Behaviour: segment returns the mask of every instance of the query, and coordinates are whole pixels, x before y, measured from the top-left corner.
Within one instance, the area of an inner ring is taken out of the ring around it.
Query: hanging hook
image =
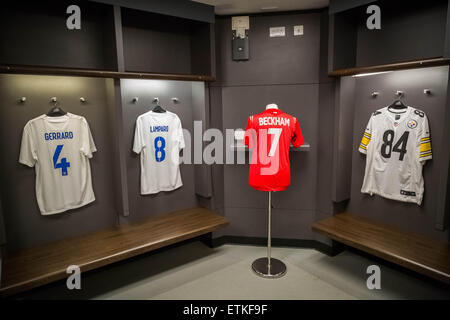
[[[155,103],[159,104],[159,99],[160,98],[156,97],[153,99],[153,103]]]
[[[22,103],[25,103],[26,101],[26,97],[21,97],[19,101]]]
[[[429,95],[431,95],[431,90],[429,89],[424,89],[423,93],[424,91],[424,94]]]
[[[133,103],[137,103],[139,100],[139,98],[137,97],[133,97],[132,101]]]
[[[59,101],[58,101],[57,97],[52,97],[51,100],[52,103],[53,101],[53,106],[55,107],[59,105]]]
[[[379,94],[379,92],[377,91],[373,91],[371,94],[372,98],[376,98]]]
[[[404,96],[404,91],[398,90],[397,89],[396,94],[397,96],[402,97]]]
[[[83,97],[80,97],[80,101],[81,103],[85,103],[86,101],[87,100]]]

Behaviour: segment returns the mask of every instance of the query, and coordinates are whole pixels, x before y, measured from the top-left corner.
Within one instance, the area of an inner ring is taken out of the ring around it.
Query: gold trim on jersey
[[[432,156],[432,152],[430,151],[428,152],[426,152],[422,154],[422,152],[419,157],[422,158],[430,156]]]
[[[361,143],[361,144],[365,146],[366,148],[370,142],[371,138],[370,134],[366,133],[365,132],[362,138]]]
[[[431,154],[431,141],[430,137],[420,138],[420,154],[426,153],[430,152]]]
[[[371,138],[371,134],[367,132],[364,132],[360,145],[360,148],[367,151],[367,147],[370,142]]]

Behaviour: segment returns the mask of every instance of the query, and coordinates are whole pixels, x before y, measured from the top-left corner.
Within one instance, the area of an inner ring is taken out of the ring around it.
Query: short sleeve
[[[255,139],[254,134],[255,130],[253,126],[253,116],[250,116],[248,119],[247,124],[244,135],[244,139],[243,143],[250,148],[254,147],[253,146],[253,140]]]
[[[424,161],[432,159],[432,154],[431,139],[428,120],[426,115],[424,115],[423,121],[419,133],[418,137],[419,155],[419,161]]]
[[[141,122],[142,122],[141,118],[138,117],[136,121],[135,132],[134,134],[133,151],[138,154],[142,151],[142,149],[145,147],[143,134],[142,129],[143,129],[142,126]]]
[[[180,119],[178,117],[177,120],[177,126],[176,131],[177,133],[176,138],[178,142],[179,146],[179,149],[183,149],[185,146],[185,142],[184,138],[183,131]]]
[[[22,138],[19,159],[19,163],[26,165],[33,168],[38,159],[36,148],[34,141],[34,140],[30,131],[29,124],[27,124],[24,128]]]
[[[93,154],[93,153],[97,151],[91,132],[88,124],[86,120],[87,119],[83,119],[82,124],[82,136],[81,147],[80,151],[88,158],[92,158]]]
[[[372,120],[373,114],[370,118],[363,135],[361,142],[359,146],[359,152],[364,153],[362,154],[367,154],[367,149],[371,140],[372,132]]]
[[[298,122],[297,118],[294,117],[294,133],[292,139],[292,145],[296,148],[297,148],[304,144],[304,139]]]

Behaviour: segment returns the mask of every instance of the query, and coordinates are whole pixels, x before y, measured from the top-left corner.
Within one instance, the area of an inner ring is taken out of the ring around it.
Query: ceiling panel
[[[215,6],[215,14],[220,15],[233,15],[242,14],[259,13],[270,12],[285,11],[302,10],[323,8],[329,6],[329,0],[193,0],[193,1]]]

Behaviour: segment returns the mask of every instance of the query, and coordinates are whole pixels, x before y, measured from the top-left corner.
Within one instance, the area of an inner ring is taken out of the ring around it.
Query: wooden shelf
[[[1,280],[0,295],[7,296],[59,280],[67,277],[66,268],[71,265],[78,265],[82,272],[94,269],[166,246],[211,232],[228,224],[224,217],[203,208],[194,208],[161,215],[137,223],[104,230],[85,235],[19,251],[3,260],[2,276]]]
[[[158,73],[121,72],[104,70],[81,69],[71,68],[48,67],[13,65],[0,65],[0,73],[15,74],[24,74],[47,75],[75,76],[86,77],[116,78],[139,79],[155,79],[168,80],[191,81],[199,81],[208,82],[215,81],[215,78],[207,75],[172,74]]]
[[[341,213],[315,223],[312,227],[314,231],[327,236],[337,241],[366,252],[414,271],[446,283],[450,285],[450,245],[415,233],[405,231],[396,227],[375,222],[369,219],[349,213]]]
[[[382,65],[363,67],[359,67],[344,69],[335,70],[327,74],[332,77],[350,76],[365,73],[371,73],[387,71],[391,71],[405,69],[419,68],[436,66],[449,65],[450,63],[450,58],[433,58],[435,59],[418,60],[414,61],[406,62],[395,63]]]
[[[297,148],[294,148],[291,144],[290,148],[290,152],[301,152],[310,151],[311,147],[309,143],[306,143]],[[249,151],[249,148],[245,145],[241,143],[237,143],[229,146],[232,151],[243,151],[241,150]]]

